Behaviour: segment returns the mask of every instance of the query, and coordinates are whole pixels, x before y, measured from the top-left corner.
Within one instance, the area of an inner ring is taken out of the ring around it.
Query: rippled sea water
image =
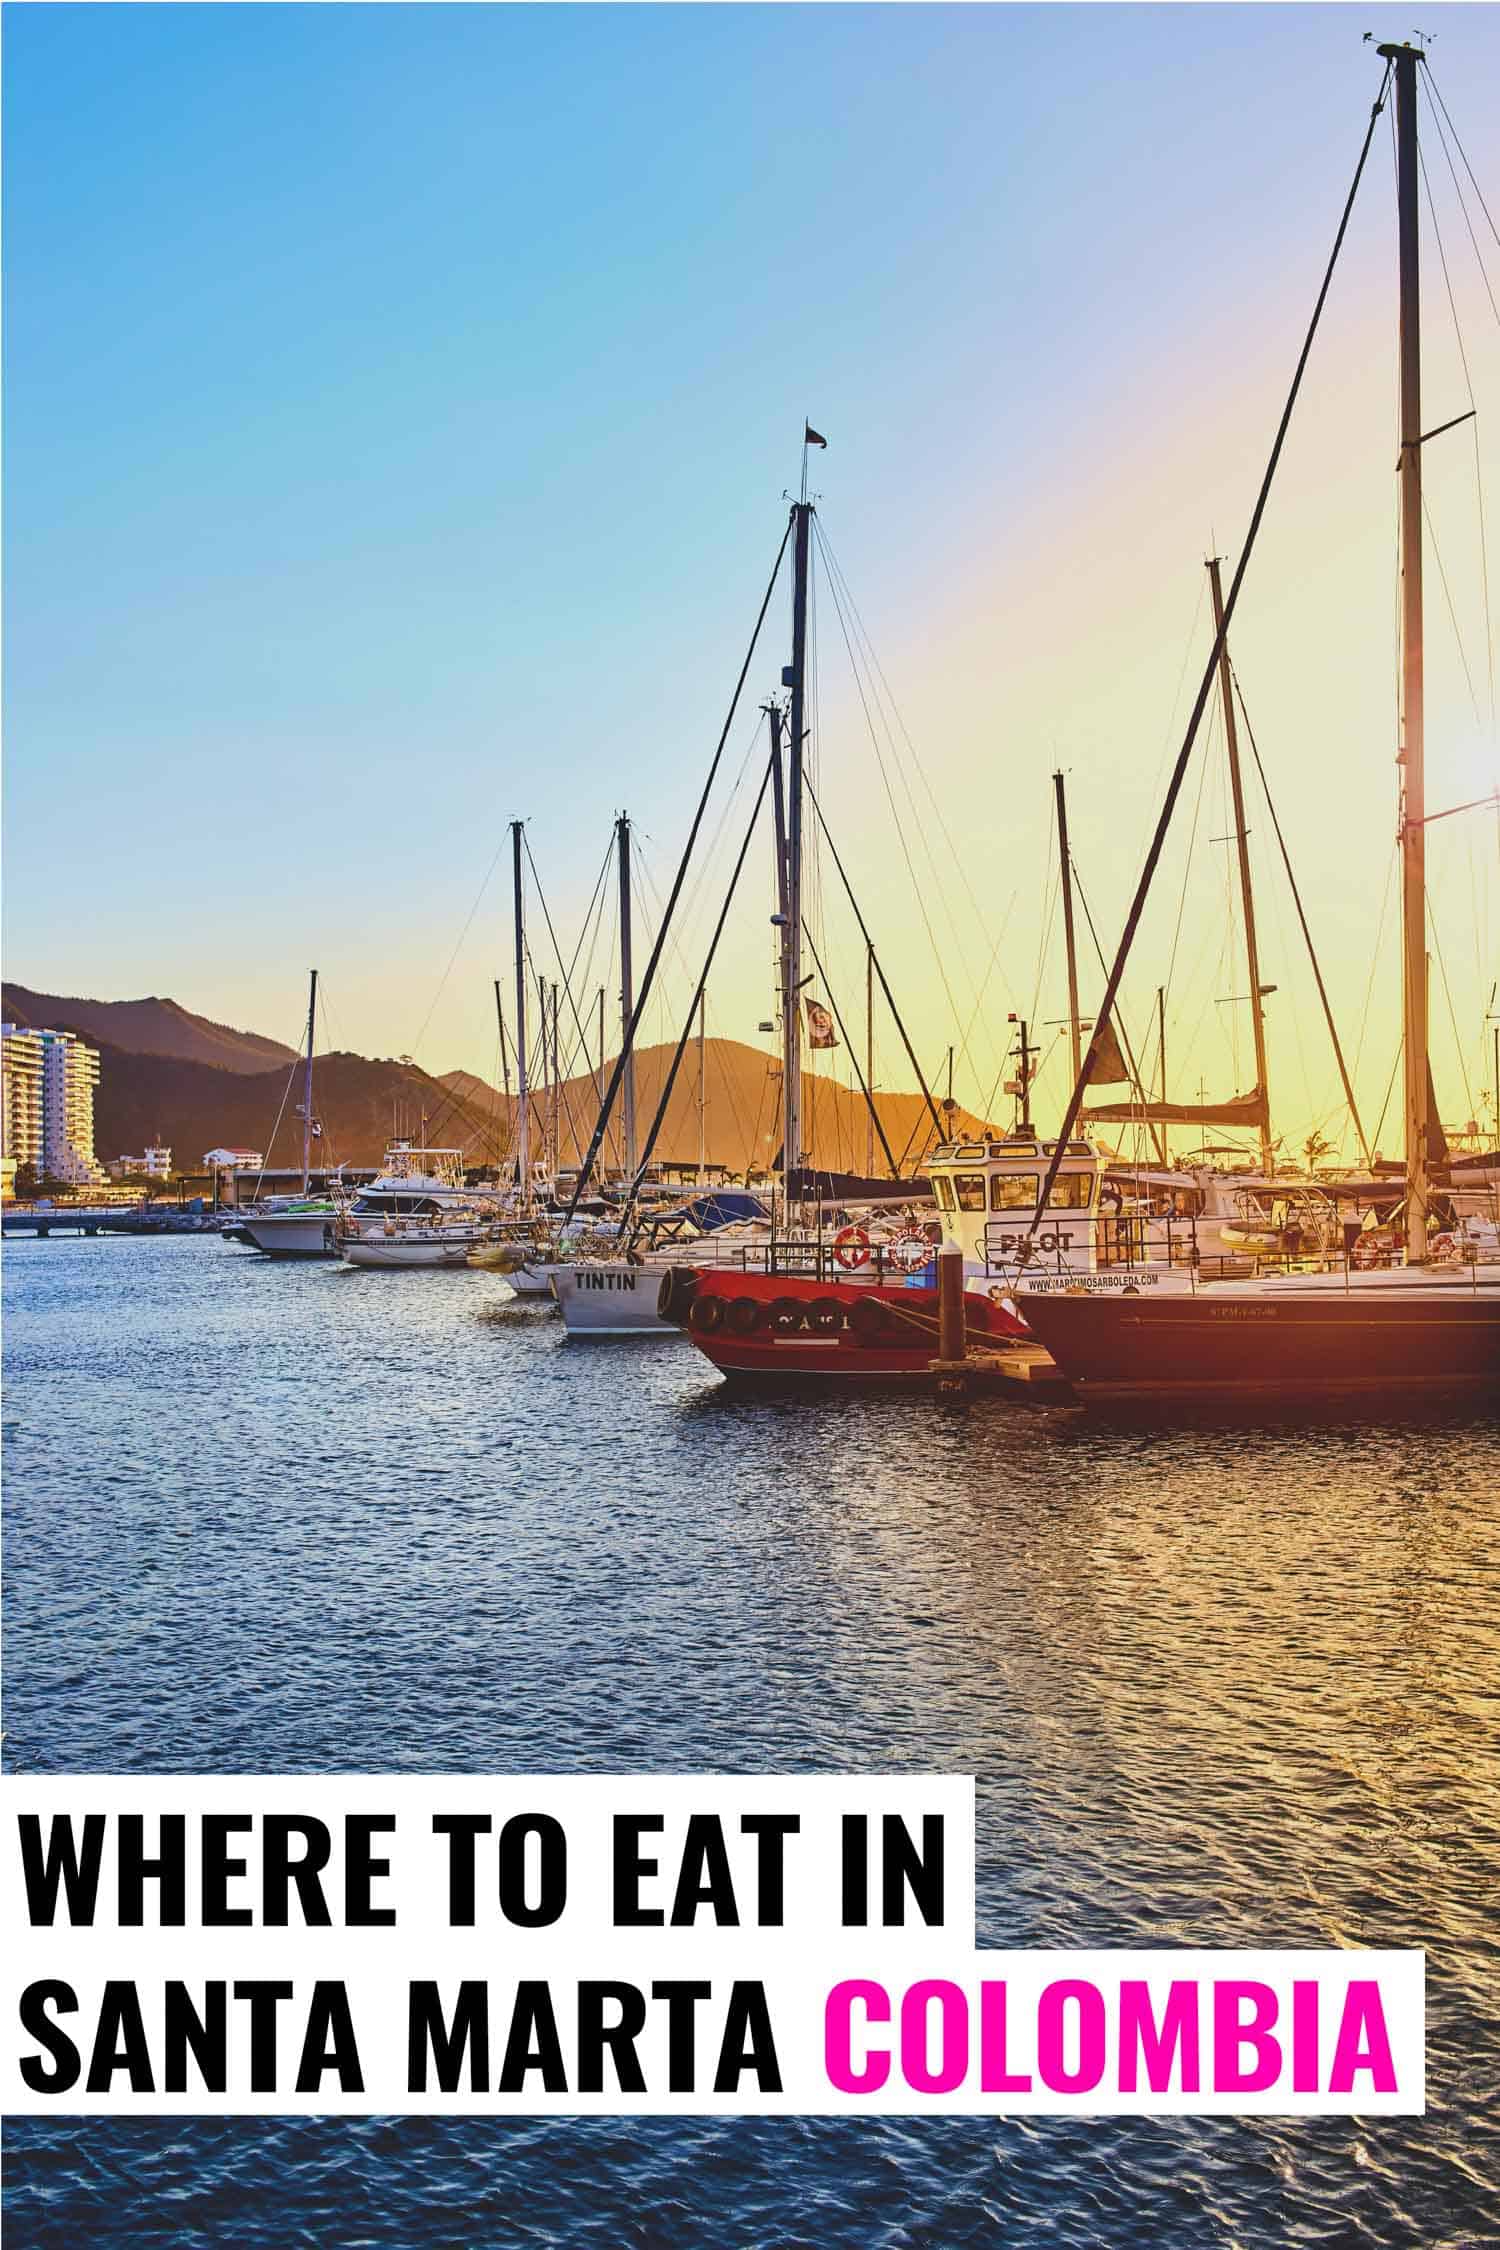
[[[18,2121],[6,2129],[5,2239],[20,2245],[385,2245],[900,2246],[1467,2246],[1500,2242],[1500,1494],[1500,1421],[1472,1416],[1424,1425],[1157,1428],[996,1401],[737,1399],[686,1343],[572,1344],[489,1274],[404,1275],[276,1264],[212,1241],[13,1242],[6,1251],[5,1757],[12,1772],[972,1770],[977,1776],[981,1945],[1424,1945],[1429,1952],[1428,2115],[1398,2120],[802,2121]]]

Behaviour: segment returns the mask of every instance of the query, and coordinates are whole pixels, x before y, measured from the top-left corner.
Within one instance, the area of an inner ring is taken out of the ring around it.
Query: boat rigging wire
[[[838,1029],[842,1036],[846,1055],[854,1071],[869,1114],[894,1178],[900,1178],[899,1168],[893,1155],[882,1123],[858,1062],[856,1050],[839,1009],[833,986],[825,972],[810,931],[803,931],[818,974],[822,980]]]
[[[739,702],[786,551],[795,518],[795,509],[789,516],[697,808],[667,904],[640,987],[589,1147],[571,1192],[565,1223],[570,1222],[593,1170],[625,1070],[655,977],[671,920],[678,901]]]
[[[1307,949],[1350,1114],[1367,1168],[1370,1163],[1370,1146],[1364,1130],[1319,961],[1288,850],[1263,765],[1237,673],[1231,663],[1231,678],[1236,700],[1245,729]]]
[[[1332,282],[1379,117],[1384,107],[1394,67],[1388,58],[1307,331],[1215,637],[1168,786],[1167,793],[1108,980],[1099,1022],[1107,1021],[1114,1007],[1136,930],[1161,853],[1207,702],[1211,693],[1244,577],[1251,559],[1306,368]],[[1054,1146],[1041,1196],[1026,1230],[1025,1244],[1028,1252],[1048,1203],[1097,1058],[1100,1030],[1096,1023]]]

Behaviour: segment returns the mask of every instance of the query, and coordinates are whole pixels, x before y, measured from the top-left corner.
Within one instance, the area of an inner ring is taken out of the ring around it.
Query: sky
[[[311,964],[322,973],[325,1043],[496,1075],[493,979],[512,975],[506,822],[521,817],[563,953],[574,952],[619,810],[635,821],[645,918],[669,888],[784,526],[807,416],[830,442],[815,456],[816,788],[922,1060],[970,1108],[999,1118],[1012,1009],[1041,1029],[1040,1117],[1067,1095],[1051,773],[1066,772],[1072,852],[1102,946],[1112,953],[1211,640],[1204,557],[1235,562],[1380,77],[1370,45],[1412,30],[1391,7],[511,7],[9,6],[4,13],[6,967],[21,983],[109,999],[161,993],[214,1018],[295,1041]],[[1389,120],[1383,119],[1233,630],[1233,657],[1373,1139],[1397,1147],[1397,1038],[1394,186]],[[1500,12],[1431,8],[1431,70],[1485,202],[1423,116],[1433,210],[1424,213],[1425,422],[1478,415],[1427,449],[1429,809],[1496,787],[1494,615],[1500,593],[1500,238]],[[1222,734],[1205,727],[1125,985],[1125,1027],[1153,1069],[1158,985],[1175,1099],[1252,1083]],[[1433,1068],[1448,1122],[1492,1116],[1500,819],[1479,811],[1431,827]],[[1276,1128],[1295,1149],[1313,1129],[1356,1154],[1271,825],[1252,777],[1250,814]],[[751,667],[647,1037],[678,1032],[763,766],[754,730],[788,653],[784,578]],[[770,843],[757,837],[708,984],[709,1031],[750,1040],[773,1010]],[[863,1041],[863,949],[825,856],[808,874],[817,947],[854,1038]],[[831,553],[880,669],[853,669]],[[880,1021],[876,1083],[911,1085],[899,1039]],[[618,983],[608,938],[578,956],[583,989]],[[1104,980],[1085,938],[1084,1011]]]

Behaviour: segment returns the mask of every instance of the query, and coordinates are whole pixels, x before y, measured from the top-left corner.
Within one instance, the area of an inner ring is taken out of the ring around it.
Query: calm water
[[[1495,1421],[1408,1428],[1102,1429],[1069,1410],[927,1402],[737,1402],[687,1344],[568,1345],[553,1322],[504,1302],[499,1278],[282,1267],[212,1242],[49,1241],[6,1251],[6,1756],[13,1771],[947,1769],[979,1776],[979,1942],[993,1946],[1111,1944],[1425,1945],[1429,1952],[1429,2112],[1424,2120],[993,2122],[20,2122],[7,2130],[8,2244],[414,2245],[1014,2245],[1469,2245],[1500,2242],[1500,1833],[1500,1508]]]

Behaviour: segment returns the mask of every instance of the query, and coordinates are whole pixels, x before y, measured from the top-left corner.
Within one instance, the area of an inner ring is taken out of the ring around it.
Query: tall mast
[[[621,975],[621,1021],[624,1052],[621,1090],[624,1170],[627,1180],[634,1180],[637,1165],[634,1054],[629,1032],[634,1009],[632,957],[632,936],[630,826],[628,815],[623,813],[617,818],[618,874]]]
[[[1417,48],[1392,44],[1377,51],[1393,65],[1395,74],[1400,305],[1401,450],[1400,455],[1402,636],[1402,714],[1400,836],[1402,859],[1403,941],[1403,1045],[1406,1164],[1406,1247],[1408,1263],[1427,1261],[1428,1032],[1426,937],[1422,558],[1421,407],[1419,260],[1419,170],[1417,124]]]
[[[518,1189],[525,1203],[530,1201],[529,1115],[526,1028],[526,988],[522,860],[524,823],[516,819],[511,824],[513,843],[513,877],[516,1011],[515,1046],[517,1073],[517,1100],[515,1145]]]
[[[1219,644],[1219,675],[1232,796],[1254,1044],[1256,1082],[1262,1101],[1259,1130],[1262,1171],[1270,1177],[1275,1160],[1269,1126],[1269,1094],[1264,1020],[1253,893],[1229,651],[1224,626],[1220,557],[1211,557],[1207,563],[1211,584],[1215,629]]]
[[[789,1224],[791,1176],[797,1166],[789,1129],[790,1110],[788,1089],[798,1050],[791,968],[791,932],[788,867],[788,842],[782,746],[784,715],[779,704],[773,700],[764,706],[770,727],[777,913],[774,920],[778,933],[778,984],[782,1039],[782,1165],[784,1209]]]
[[[555,981],[551,988],[552,1078],[553,1083],[552,1134],[552,1171],[554,1188],[560,1164],[561,1138],[562,1079],[560,1059],[559,1030],[559,987]]]
[[[803,760],[806,731],[805,690],[811,504],[804,498],[793,504],[794,556],[792,661],[783,674],[783,683],[790,691],[786,827],[786,937],[787,985],[784,1027],[784,1160],[787,1182],[800,1167],[802,1155],[801,1061]]]
[[[866,1178],[873,1178],[874,1156],[874,1133],[875,1127],[873,1061],[873,1009],[874,953],[873,944],[867,941],[866,982],[866,1085],[869,1095],[866,1136],[867,1146]]]
[[[1071,870],[1068,839],[1064,773],[1058,769],[1054,774],[1068,988],[1068,1015],[1072,1077],[1075,1084],[1081,1071],[1081,1040]]]
[[[303,1110],[302,1192],[305,1197],[309,1189],[313,1130],[313,1063],[318,972],[314,968],[310,973],[310,991],[305,1054]]]
[[[698,1186],[703,1187],[706,1179],[706,992],[699,993],[698,1023]]]

